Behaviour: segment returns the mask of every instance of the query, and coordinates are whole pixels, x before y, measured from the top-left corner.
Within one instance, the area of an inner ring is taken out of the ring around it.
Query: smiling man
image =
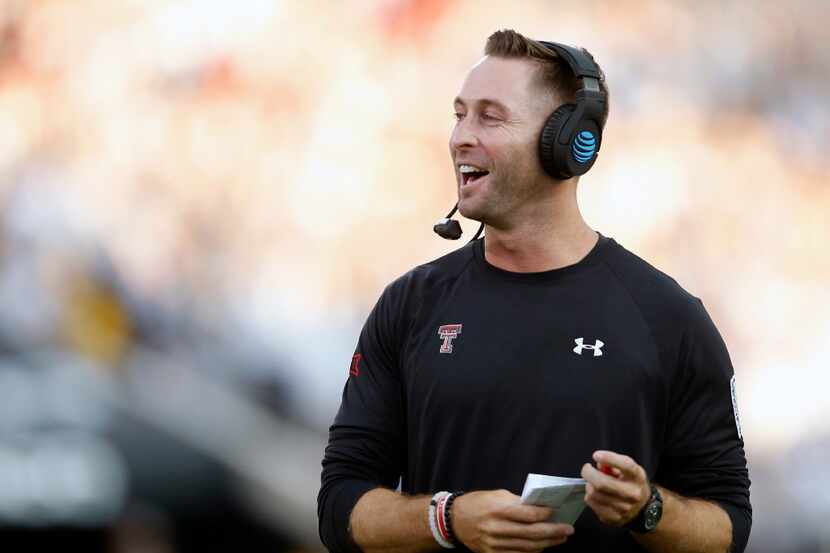
[[[587,52],[558,44],[530,40],[512,31],[500,31],[488,38],[483,59],[469,72],[454,103],[457,122],[448,145],[457,176],[459,212],[484,224],[487,234],[446,256],[411,270],[386,288],[362,330],[326,452],[318,503],[321,539],[332,552],[411,553],[457,547],[483,553],[516,551],[711,552],[744,551],[751,526],[748,476],[735,399],[734,374],[725,345],[701,303],[670,278],[586,224],[578,208],[576,190],[579,179],[595,163],[608,110],[608,95],[602,72]],[[551,509],[521,504],[518,496],[528,472],[585,478],[585,509],[574,525],[550,523]]]

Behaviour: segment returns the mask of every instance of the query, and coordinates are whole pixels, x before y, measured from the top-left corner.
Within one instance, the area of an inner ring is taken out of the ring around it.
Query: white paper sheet
[[[536,505],[552,507],[554,511],[550,521],[561,523],[573,524],[585,508],[584,498],[585,492],[585,480],[580,478],[569,478],[529,473],[527,477],[521,497],[522,503]]]

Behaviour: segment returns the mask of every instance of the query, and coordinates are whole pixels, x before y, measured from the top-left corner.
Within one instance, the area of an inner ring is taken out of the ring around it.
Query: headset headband
[[[576,109],[559,135],[559,143],[563,145],[568,144],[578,124],[584,119],[594,120],[601,130],[604,122],[602,120],[606,100],[606,96],[599,85],[600,74],[599,69],[593,59],[580,50],[568,45],[546,41],[538,41],[542,44],[557,53],[568,65],[576,77],[581,80],[582,87],[576,92]]]
[[[564,44],[545,41],[539,41],[540,43],[553,50],[569,65],[576,77],[591,77],[596,79],[600,78],[599,71],[594,61],[585,55],[585,53],[573,47]]]

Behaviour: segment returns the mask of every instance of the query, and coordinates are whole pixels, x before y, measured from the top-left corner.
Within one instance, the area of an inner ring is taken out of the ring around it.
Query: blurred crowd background
[[[586,46],[605,69],[611,92],[611,113],[598,163],[580,182],[580,202],[588,224],[645,258],[703,300],[731,350],[750,469],[755,520],[749,552],[830,552],[830,365],[830,185],[830,3],[822,0],[502,2],[459,0],[297,1],[269,0],[0,0],[0,541],[23,539],[33,551],[59,545],[111,552],[320,551],[314,509],[326,431],[336,411],[359,329],[385,284],[411,268],[460,246],[435,237],[430,226],[452,206],[456,191],[446,143],[454,121],[451,101],[493,30],[512,27],[528,36]],[[463,222],[468,237],[478,224]]]

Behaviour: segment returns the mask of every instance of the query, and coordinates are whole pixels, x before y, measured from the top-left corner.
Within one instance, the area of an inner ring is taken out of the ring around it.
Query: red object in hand
[[[610,466],[600,463],[598,465],[598,470],[610,476],[615,477],[613,470]]]

